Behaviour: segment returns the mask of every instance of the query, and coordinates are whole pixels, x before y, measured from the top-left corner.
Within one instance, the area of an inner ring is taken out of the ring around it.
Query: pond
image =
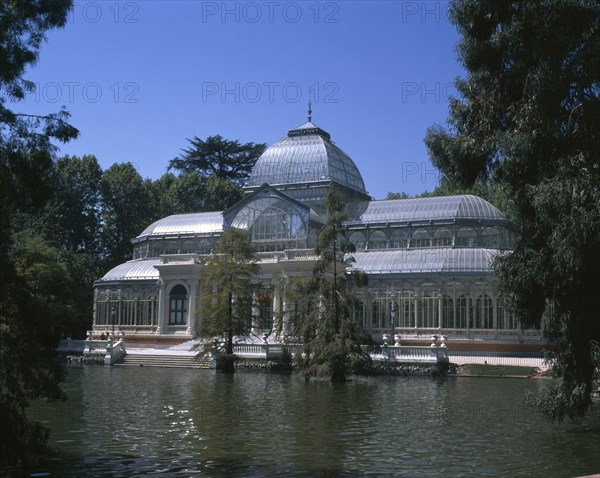
[[[323,382],[304,382],[291,375],[248,373],[225,376],[210,370],[166,369],[143,367],[93,367],[70,370],[64,388],[70,400],[64,403],[34,405],[30,415],[52,429],[51,443],[63,452],[34,472],[38,476],[133,476],[137,475],[233,477],[292,476],[395,476],[418,477],[443,476],[533,476],[571,477],[600,472],[600,415],[597,407],[584,421],[552,425],[523,403],[524,392],[537,390],[544,380],[453,377],[397,377],[357,378],[341,386]]]

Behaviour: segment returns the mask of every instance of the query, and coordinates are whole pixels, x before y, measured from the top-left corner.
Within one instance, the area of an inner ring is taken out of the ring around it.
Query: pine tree
[[[256,281],[258,267],[255,261],[256,252],[248,240],[246,231],[230,228],[223,235],[216,244],[215,253],[207,262],[203,279],[204,287],[201,308],[201,325],[198,332],[207,341],[202,348],[201,355],[212,352],[216,354],[218,363],[225,373],[234,373],[235,358],[233,347],[235,337],[250,335],[252,324],[252,311],[254,298],[258,285]]]
[[[329,375],[332,382],[341,383],[346,382],[346,375],[354,360],[370,361],[370,357],[360,345],[360,325],[351,317],[354,300],[348,289],[348,279],[345,273],[346,266],[354,260],[348,255],[355,251],[353,245],[345,241],[342,226],[345,216],[343,205],[339,200],[332,185],[327,197],[328,216],[326,224],[319,236],[315,250],[319,258],[314,268],[312,276],[308,281],[298,284],[305,296],[307,315],[300,325],[300,339],[303,345],[303,353],[295,356],[301,375],[305,377]]]
[[[455,83],[460,96],[450,101],[449,130],[436,125],[428,131],[426,142],[433,162],[451,182],[469,186],[478,181],[498,183],[511,204],[520,232],[515,251],[496,260],[495,267],[502,293],[525,326],[539,326],[542,315],[546,310],[545,336],[549,346],[549,360],[558,379],[537,400],[542,410],[553,419],[583,416],[591,405],[591,394],[600,366],[600,303],[597,299],[600,267],[600,95],[600,2],[588,0],[528,0],[520,1],[456,0],[451,4],[450,15],[461,36],[457,51],[468,76]]]

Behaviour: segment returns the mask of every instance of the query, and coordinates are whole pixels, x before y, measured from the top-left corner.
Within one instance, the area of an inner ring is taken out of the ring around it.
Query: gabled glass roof
[[[163,218],[155,222],[146,228],[137,238],[140,239],[146,236],[153,235],[192,234],[198,234],[218,232],[223,232],[223,216],[222,212],[205,212],[199,213],[174,215]]]
[[[417,274],[421,273],[460,274],[468,273],[475,274],[493,274],[491,263],[494,257],[498,255],[499,251],[494,249],[472,248],[434,248],[430,249],[406,249],[358,252],[351,254],[356,261],[346,270],[359,270],[369,274]]]
[[[268,148],[258,160],[255,165],[246,186],[259,186],[265,183],[272,185],[293,184],[298,184],[322,181],[334,181],[353,190],[366,194],[364,183],[360,172],[350,157],[330,141],[329,134],[312,123],[308,122],[301,126],[288,132],[288,137],[282,139]]]
[[[506,220],[504,214],[491,204],[478,196],[468,195],[451,196],[405,199],[356,202],[348,205],[348,223],[359,222],[364,224],[377,223],[442,220],[469,219]]]
[[[142,280],[157,280],[159,277],[159,271],[154,266],[163,262],[159,259],[153,259],[149,260],[136,260],[127,262],[119,265],[112,269],[104,275],[100,281]]]

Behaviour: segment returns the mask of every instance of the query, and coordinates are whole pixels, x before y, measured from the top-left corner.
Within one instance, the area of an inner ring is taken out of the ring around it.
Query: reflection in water
[[[555,426],[541,419],[523,405],[523,393],[540,385],[536,380],[448,378],[359,378],[342,386],[325,382],[303,382],[290,375],[241,373],[232,378],[206,370],[100,367],[71,370],[65,389],[70,399],[65,403],[35,406],[30,413],[52,429],[52,442],[66,453],[37,472],[51,472],[53,476],[124,476],[152,474],[188,476],[200,473],[211,477],[246,476],[444,476],[577,476],[599,471],[600,418],[598,411],[583,422]]]

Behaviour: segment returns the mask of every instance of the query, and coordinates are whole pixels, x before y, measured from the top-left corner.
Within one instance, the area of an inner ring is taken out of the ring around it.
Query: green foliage
[[[411,197],[405,192],[397,193],[399,192],[388,192],[385,198],[385,200],[407,199]]]
[[[174,214],[183,214],[204,211],[204,180],[197,171],[189,173],[182,173],[178,175],[168,172],[152,183],[151,188],[153,196],[153,209],[158,219],[164,217]]]
[[[226,140],[221,135],[215,135],[203,140],[196,136],[192,139],[187,139],[191,146],[184,150],[180,156],[171,160],[169,164],[169,168],[189,173],[194,171],[206,178],[212,175],[221,180],[229,180],[240,187],[246,182],[253,167],[260,155],[264,152],[266,145],[250,143],[242,144],[237,141]]]
[[[205,185],[205,193],[203,210],[208,211],[223,210],[228,208],[241,199],[243,195],[241,188],[235,182],[228,179],[223,179],[213,174],[207,178]]]
[[[351,316],[354,300],[347,287],[347,279],[344,273],[345,267],[353,260],[346,255],[355,251],[353,245],[344,240],[342,225],[344,220],[343,205],[338,199],[333,186],[328,193],[327,201],[328,215],[327,222],[319,236],[315,250],[319,257],[310,280],[296,283],[296,295],[303,295],[306,315],[299,328],[300,339],[303,346],[303,354],[297,354],[296,359],[301,375],[306,378],[329,375],[332,382],[345,382],[347,373],[352,363],[359,359],[370,361],[370,356],[362,350],[360,324],[353,320]]]
[[[48,235],[57,241],[57,246],[67,251],[87,252],[96,255],[99,251],[100,211],[101,193],[100,189],[102,174],[102,170],[94,155],[84,155],[83,157],[67,156],[58,159],[53,172],[54,194],[47,208],[50,219],[55,229]]]
[[[501,291],[524,325],[538,325],[545,310],[548,314],[545,329],[557,382],[544,393],[539,403],[545,413],[553,419],[582,416],[590,407],[593,375],[600,365],[593,344],[600,342],[600,302],[596,301],[600,263],[600,79],[600,3],[591,1],[515,1],[455,0],[450,7],[451,18],[462,36],[458,46],[459,57],[467,72],[467,77],[455,83],[460,97],[451,99],[448,131],[438,125],[429,129],[425,140],[433,162],[451,183],[467,187],[476,183],[493,184],[510,207],[521,230],[515,251],[496,260],[495,266]]]
[[[65,290],[70,285],[70,278],[64,266],[57,258],[57,251],[40,239],[23,236],[16,239],[17,225],[39,214],[51,193],[51,173],[56,147],[52,141],[65,142],[77,136],[78,131],[67,123],[68,114],[65,110],[41,116],[13,111],[7,107],[8,101],[18,102],[34,89],[34,83],[23,78],[24,70],[35,63],[48,30],[64,26],[71,2],[67,0],[48,2],[23,0],[16,2],[0,2],[0,129],[0,422],[2,426],[0,437],[0,467],[13,466],[23,462],[28,453],[40,453],[46,450],[47,431],[43,427],[28,420],[24,412],[30,399],[42,397],[53,399],[62,397],[58,385],[62,377],[61,369],[52,361],[62,318],[70,312]]]
[[[54,360],[55,348],[60,335],[72,317],[72,306],[66,293],[70,289],[72,280],[64,263],[58,261],[59,251],[40,240],[20,237],[10,255],[14,274],[2,287],[3,296],[0,303],[0,418],[3,425],[3,432],[0,441],[1,465],[14,465],[22,461],[28,453],[40,453],[44,452],[48,432],[43,426],[29,421],[24,413],[31,399],[43,397],[51,400],[64,398],[58,384],[63,379],[63,370]]]
[[[252,324],[252,312],[255,291],[258,286],[256,279],[258,267],[255,261],[256,252],[249,241],[246,231],[231,228],[221,236],[216,245],[215,254],[210,257],[206,265],[203,280],[204,287],[201,308],[202,314],[199,334],[209,341],[204,345],[200,354],[215,352],[219,360],[223,360],[225,372],[233,373],[233,362],[235,358],[233,351],[233,337],[250,335]]]
[[[131,163],[116,163],[103,173],[101,182],[102,204],[102,216],[101,237],[106,268],[113,267],[130,259],[132,254],[131,239],[138,235],[152,222],[150,218],[154,216],[151,207],[151,182],[143,180],[135,168]]]

